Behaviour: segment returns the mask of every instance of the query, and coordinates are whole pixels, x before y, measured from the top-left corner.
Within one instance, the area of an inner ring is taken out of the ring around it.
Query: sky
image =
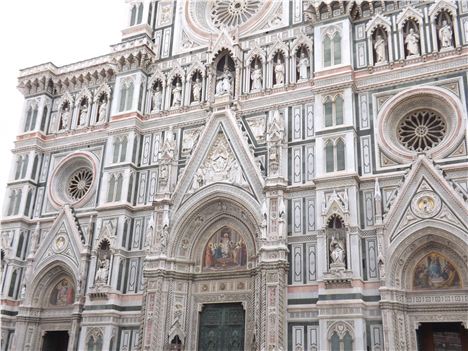
[[[19,131],[24,98],[17,88],[17,77],[20,69],[52,61],[57,67],[102,55],[110,52],[110,45],[117,43],[121,40],[121,30],[126,27],[127,15],[127,6],[124,0],[81,0],[77,1],[63,0],[23,0],[5,2],[0,13],[0,39],[2,56],[0,60],[0,103],[1,107],[0,144],[0,207],[2,212],[6,185],[9,179],[12,156],[11,149],[15,147],[13,143]]]

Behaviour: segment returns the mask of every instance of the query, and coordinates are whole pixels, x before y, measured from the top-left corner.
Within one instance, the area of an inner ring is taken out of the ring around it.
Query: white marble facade
[[[121,42],[107,55],[59,68],[46,64],[22,70],[18,82],[25,99],[6,192],[1,231],[2,255],[2,350],[43,350],[55,338],[60,350],[204,350],[203,313],[207,305],[241,305],[244,312],[241,336],[233,350],[417,350],[426,325],[459,326],[462,334],[468,325],[468,212],[467,111],[468,5],[466,1],[360,1],[338,2],[305,0],[129,1],[129,22]]]

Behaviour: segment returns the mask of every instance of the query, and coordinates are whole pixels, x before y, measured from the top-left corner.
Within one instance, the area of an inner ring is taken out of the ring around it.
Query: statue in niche
[[[343,241],[335,238],[336,237],[332,237],[332,239],[330,243],[330,255],[332,262],[332,264],[344,265],[345,254],[344,245]]]
[[[181,83],[177,81],[175,86],[172,91],[173,97],[172,107],[180,107],[182,98],[181,92],[182,94],[182,89],[180,84]]]
[[[420,54],[419,49],[419,34],[417,34],[414,30],[414,28],[410,28],[408,33],[405,39],[405,42],[409,56],[417,56]]]
[[[451,28],[446,19],[442,21],[442,26],[439,30],[439,39],[441,43],[441,48],[444,49],[448,48],[452,48],[452,37],[453,33]]]
[[[109,271],[110,261],[108,257],[104,257],[100,259],[99,263],[99,267],[96,273],[95,280],[96,284],[105,284],[107,283],[108,275]]]
[[[253,72],[252,72],[251,76],[252,82],[252,86],[251,91],[258,91],[262,89],[262,68],[258,65],[257,61],[254,66]]]
[[[168,225],[164,225],[163,229],[160,232],[159,243],[161,255],[166,253],[167,245],[168,241],[169,229]]]
[[[381,36],[383,35],[378,34],[375,39],[374,48],[376,56],[376,62],[377,64],[386,62],[386,46],[385,39]]]
[[[201,92],[202,86],[199,77],[197,76],[195,80],[195,83],[194,81],[192,87],[193,101],[196,102],[200,102],[201,100]]]
[[[299,74],[299,79],[300,81],[307,80],[308,78],[308,72],[309,60],[306,56],[304,51],[301,51],[301,52],[298,64]]]
[[[279,54],[278,57],[274,67],[275,77],[276,81],[276,85],[280,85],[284,84],[285,69],[284,65],[281,61]]]
[[[63,109],[61,116],[61,124],[60,129],[63,130],[67,129],[70,118],[70,109],[68,105]]]
[[[79,118],[79,126],[81,127],[85,126],[86,122],[87,115],[88,113],[88,109],[87,105],[83,105],[80,111]]]
[[[151,111],[157,112],[161,111],[162,103],[162,93],[159,85],[157,85],[153,94],[152,101],[153,110]]]
[[[104,98],[100,104],[99,106],[97,120],[99,122],[101,122],[105,120],[107,109],[107,100]]]
[[[228,66],[226,61],[224,67],[224,68],[222,73],[218,75],[217,80],[216,88],[216,92],[215,95],[217,96],[221,96],[227,94],[232,94],[232,78],[233,80],[232,74]]]

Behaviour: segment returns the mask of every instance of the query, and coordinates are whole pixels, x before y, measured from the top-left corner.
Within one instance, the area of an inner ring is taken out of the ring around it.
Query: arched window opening
[[[33,111],[32,107],[30,106],[27,111],[26,120],[24,130],[26,132],[30,130],[30,126],[32,117]]]
[[[36,174],[39,160],[39,158],[37,154],[34,158],[32,170],[31,174],[31,178],[34,179],[36,178]]]
[[[26,176],[29,160],[29,155],[24,155],[22,161],[22,166],[21,177],[23,180]]]
[[[40,128],[41,131],[45,131],[45,127],[48,114],[48,109],[46,105],[43,110],[41,121]]]
[[[332,97],[326,97],[324,104],[324,113],[325,127],[330,127],[335,125],[339,125],[343,124],[343,109],[344,101],[340,94],[333,99]]]
[[[326,157],[326,172],[333,172],[334,170],[334,148],[332,143],[330,142],[326,145],[325,149]]]
[[[324,67],[328,67],[332,65],[332,61],[331,59],[332,55],[331,46],[331,40],[329,36],[326,36],[323,42],[324,54]]]
[[[21,175],[22,163],[22,156],[18,156],[17,158],[16,165],[15,180],[17,180],[19,179]]]
[[[20,258],[22,255],[23,246],[24,240],[24,234],[25,233],[21,232],[19,238],[16,253],[16,257]]]
[[[143,13],[144,7],[142,3],[141,2],[138,6],[138,13],[137,24],[141,24],[142,23]]]
[[[24,211],[24,215],[28,217],[29,216],[33,193],[32,190],[29,190],[27,195],[26,200]]]
[[[137,8],[135,4],[134,7],[133,5],[131,11],[130,26],[131,26],[135,25],[137,16]]]
[[[340,339],[337,333],[335,331],[332,336],[330,341],[331,345],[331,351],[342,351],[340,348]]]
[[[113,175],[111,175],[109,182],[108,193],[107,202],[112,202],[114,198],[115,186],[115,176]]]
[[[345,147],[344,143],[340,138],[337,142],[336,147],[337,171],[341,171],[345,169]]]
[[[115,201],[120,201],[121,199],[122,188],[123,178],[121,174],[119,174],[118,177],[116,185]]]
[[[15,203],[14,212],[13,214],[16,215],[19,213],[19,209],[22,195],[22,190],[20,189],[16,191]]]
[[[16,285],[17,275],[17,270],[14,270],[11,277],[9,289],[8,294],[9,297],[14,297]]]
[[[332,229],[340,229],[344,228],[344,222],[342,218],[338,215],[337,214],[333,214],[328,220],[327,224],[327,228]]]
[[[343,339],[343,343],[344,347],[343,350],[346,351],[353,351],[353,340],[350,334],[347,332],[344,337]]]
[[[341,64],[341,37],[339,33],[337,32],[334,37],[333,40],[333,56],[334,60],[333,65],[336,65]]]
[[[124,162],[126,161],[127,145],[128,144],[127,137],[123,136],[125,137],[122,137],[120,147],[120,162]]]
[[[119,112],[125,111],[127,93],[128,89],[126,85],[124,83],[120,89],[119,104]]]

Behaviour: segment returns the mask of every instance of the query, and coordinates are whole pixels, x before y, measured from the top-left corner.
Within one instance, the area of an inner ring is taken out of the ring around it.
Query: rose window
[[[432,111],[423,110],[410,113],[401,120],[398,127],[398,138],[401,144],[411,151],[419,152],[423,152],[431,149],[438,145],[443,139],[446,133],[447,126],[445,120],[438,114]]]
[[[262,3],[262,0],[216,0],[213,5],[211,15],[214,25],[219,28],[224,26],[229,27],[235,27],[247,21],[251,17],[257,13]]]
[[[92,184],[93,178],[93,174],[91,170],[87,168],[81,168],[72,174],[69,179],[67,187],[67,192],[69,197],[73,200],[77,201],[84,197],[89,190]]]

